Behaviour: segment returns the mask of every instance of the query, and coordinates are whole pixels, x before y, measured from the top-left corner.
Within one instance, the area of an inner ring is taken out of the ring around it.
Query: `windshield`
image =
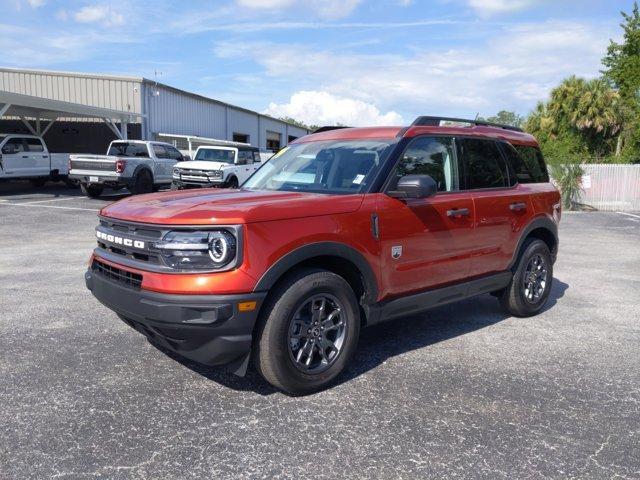
[[[194,160],[199,161],[212,161],[230,164],[233,164],[235,159],[235,150],[212,149],[210,148],[199,148],[194,159]]]
[[[335,140],[329,141],[295,144],[280,151],[261,167],[242,187],[249,189],[261,190],[306,191],[319,193],[342,194],[359,193],[364,191],[372,182],[391,149],[391,141],[369,140]]]

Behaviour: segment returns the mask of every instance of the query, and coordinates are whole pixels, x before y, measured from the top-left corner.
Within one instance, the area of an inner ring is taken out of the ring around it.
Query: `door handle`
[[[521,211],[526,210],[526,203],[522,202],[516,202],[518,203],[514,203],[510,204],[510,210],[513,211]]]
[[[456,209],[452,209],[447,211],[447,216],[453,218],[461,217],[470,215],[469,214],[469,209],[467,208],[460,208]]]
[[[23,155],[22,158],[29,158],[29,156],[27,155]]]

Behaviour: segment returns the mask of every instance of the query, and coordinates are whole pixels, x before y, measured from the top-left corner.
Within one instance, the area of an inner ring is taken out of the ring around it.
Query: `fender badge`
[[[398,259],[401,257],[402,253],[402,246],[392,246],[391,251],[391,255],[393,259]]]

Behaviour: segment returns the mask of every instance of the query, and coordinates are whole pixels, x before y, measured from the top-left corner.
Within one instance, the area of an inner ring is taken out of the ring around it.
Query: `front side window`
[[[407,175],[429,175],[436,183],[440,192],[459,190],[458,167],[454,152],[453,139],[445,137],[418,137],[411,142],[403,154],[396,169],[396,176],[392,190],[400,177]]]
[[[136,157],[140,157],[149,158],[149,153],[146,144],[141,143],[125,142],[113,142],[110,146],[109,150],[107,155],[113,156]]]
[[[470,190],[472,189],[505,188],[510,186],[509,177],[507,167],[499,147],[496,142],[492,140],[474,139],[465,138],[460,140],[463,161],[465,169],[466,188]]]
[[[176,160],[181,160],[182,158],[182,154],[176,148],[168,146],[165,146],[168,158]]]
[[[272,157],[244,184],[243,188],[257,190],[301,191],[332,194],[347,194],[364,192],[370,186],[392,149],[392,141],[370,140],[331,140],[296,144],[286,147]]]
[[[10,138],[3,147],[3,153],[7,154],[12,153],[19,153],[25,151],[25,147],[22,138]]]
[[[169,158],[166,151],[165,147],[163,145],[153,144],[152,147],[156,158],[163,159]]]
[[[198,161],[208,161],[224,163],[231,164],[235,163],[235,150],[218,149],[208,148],[199,148],[194,159]]]

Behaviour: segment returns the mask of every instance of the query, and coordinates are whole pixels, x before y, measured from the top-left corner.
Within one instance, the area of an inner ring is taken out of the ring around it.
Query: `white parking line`
[[[50,202],[71,200],[80,199],[83,197],[63,197],[61,198],[53,198],[42,200],[23,202],[20,203],[22,204],[33,204]]]
[[[99,211],[99,209],[91,209],[75,207],[65,207],[61,206],[45,205],[37,204],[37,205],[21,203],[14,203],[4,201],[4,202],[0,203],[0,206],[13,206],[20,207],[43,208],[47,208],[67,210],[73,210],[94,212],[95,213]]]
[[[640,219],[640,215],[624,212],[615,212],[621,215],[624,215],[639,219]]]

